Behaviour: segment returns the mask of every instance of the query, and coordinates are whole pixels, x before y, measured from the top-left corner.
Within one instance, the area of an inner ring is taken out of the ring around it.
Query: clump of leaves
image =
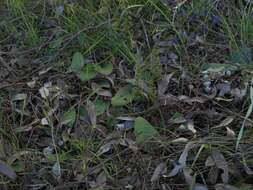
[[[70,67],[70,70],[76,74],[82,82],[88,81],[96,77],[97,75],[98,74],[107,75],[111,74],[113,70],[113,66],[112,63],[108,62],[104,63],[97,64],[99,63],[85,63],[85,60],[82,54],[83,53],[77,52],[73,54],[72,63]]]

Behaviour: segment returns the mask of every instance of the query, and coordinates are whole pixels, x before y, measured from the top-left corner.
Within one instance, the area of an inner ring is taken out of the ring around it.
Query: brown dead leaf
[[[171,141],[173,143],[185,143],[189,141],[188,139],[183,137],[178,137],[180,138],[177,138]]]
[[[188,142],[185,147],[184,150],[180,156],[179,161],[178,159],[178,164],[176,164],[172,170],[168,175],[168,177],[172,177],[177,175],[180,172],[186,167],[186,161],[188,156],[188,152],[196,145],[192,142]]]
[[[227,126],[234,120],[234,117],[230,116],[227,117],[219,124],[213,127],[213,130],[215,128],[219,128]]]
[[[13,168],[8,165],[4,162],[0,160],[0,173],[4,174],[4,175],[13,180],[17,179],[15,178],[17,177],[15,172]]]
[[[158,181],[161,175],[166,173],[167,172],[167,168],[166,163],[163,162],[159,164],[156,168],[151,178],[151,182],[154,183],[156,181]]]
[[[119,144],[119,141],[117,140],[113,140],[109,141],[109,142],[105,144],[100,147],[97,153],[99,156],[110,151],[111,150],[112,150],[114,145]]]
[[[123,138],[125,139],[120,139],[120,145],[127,147],[133,151],[133,152],[137,152],[138,150],[138,146],[137,148],[136,142],[128,138]]]
[[[227,136],[230,137],[235,137],[236,135],[234,131],[228,127],[226,127],[227,132]]]

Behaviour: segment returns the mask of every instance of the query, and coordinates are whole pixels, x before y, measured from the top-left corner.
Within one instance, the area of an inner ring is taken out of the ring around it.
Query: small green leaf
[[[102,115],[107,109],[109,105],[109,103],[104,101],[100,99],[97,99],[93,102],[95,106],[95,111],[97,116]]]
[[[84,32],[81,32],[79,36],[78,37],[78,41],[80,45],[80,46],[84,47],[85,42],[86,38],[86,36]]]
[[[96,71],[101,74],[106,75],[108,75],[112,73],[113,69],[113,64],[111,63],[104,63],[96,66]]]
[[[136,138],[137,142],[140,143],[141,143],[154,137],[158,135],[158,133],[156,129],[147,121],[143,118],[141,117],[139,117],[135,119],[134,127],[134,131]]]
[[[79,72],[78,71],[78,76],[80,79],[80,80],[84,82],[92,79],[95,78],[96,74],[97,76],[97,71],[96,73],[95,68],[93,64],[88,64],[86,65],[85,65],[83,69]]]
[[[81,72],[80,71],[84,65],[84,59],[83,55],[79,52],[77,52],[73,55],[72,62],[72,63],[70,67],[71,71],[77,72]]]
[[[112,99],[112,102],[111,102],[113,106],[122,106],[127,105],[127,104],[132,102],[134,99],[133,86],[129,85],[128,85],[126,86],[125,86],[119,89],[119,90]]]
[[[72,127],[75,121],[76,117],[76,111],[74,107],[71,107],[69,110],[64,113],[61,119],[61,123],[62,125],[66,125],[70,127]]]

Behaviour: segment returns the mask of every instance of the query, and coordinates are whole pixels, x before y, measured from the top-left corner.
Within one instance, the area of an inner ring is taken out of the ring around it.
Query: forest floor
[[[86,189],[95,190],[113,189],[160,190],[253,190],[253,85],[253,5],[252,1],[216,0],[75,0],[1,0],[0,5],[0,190],[23,189],[40,190],[54,189],[65,190]]]

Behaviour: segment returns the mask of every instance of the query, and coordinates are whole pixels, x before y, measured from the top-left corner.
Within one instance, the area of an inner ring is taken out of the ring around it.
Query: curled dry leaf
[[[178,137],[180,138],[177,138],[171,141],[173,143],[185,143],[189,141],[188,139],[183,137]]]
[[[119,144],[119,141],[117,140],[113,140],[109,141],[109,142],[105,144],[100,147],[97,153],[99,156],[110,151],[111,150],[112,150],[114,145]]]
[[[151,182],[154,183],[156,181],[158,181],[161,175],[166,173],[167,172],[167,168],[166,163],[163,162],[159,164],[156,168],[151,178]]]
[[[45,82],[44,86],[39,89],[39,92],[42,98],[47,99],[48,96],[49,98],[50,88],[52,87],[52,83],[50,82],[46,83]]]
[[[125,139],[120,139],[120,145],[127,147],[133,151],[133,152],[137,152],[138,150],[138,146],[137,148],[136,142],[128,138],[123,138]]]
[[[180,156],[180,157],[177,164],[176,164],[172,170],[168,175],[168,177],[172,177],[177,175],[180,172],[186,167],[186,161],[188,156],[188,152],[196,145],[192,142],[188,142],[185,147],[184,150]]]
[[[190,131],[194,134],[196,134],[197,130],[194,128],[194,124],[193,121],[189,121],[185,124],[181,124],[179,127],[179,129],[185,130],[189,130]]]
[[[235,137],[236,135],[234,131],[228,127],[226,127],[227,132],[227,136],[230,137]]]
[[[233,123],[231,122],[235,119],[233,118],[235,117],[229,116],[228,117],[224,119],[221,123],[213,127],[214,128],[219,128],[227,126],[231,123]]]
[[[194,124],[193,121],[189,121],[187,124],[187,126],[188,130],[189,130],[194,134],[198,131],[194,128]]]

